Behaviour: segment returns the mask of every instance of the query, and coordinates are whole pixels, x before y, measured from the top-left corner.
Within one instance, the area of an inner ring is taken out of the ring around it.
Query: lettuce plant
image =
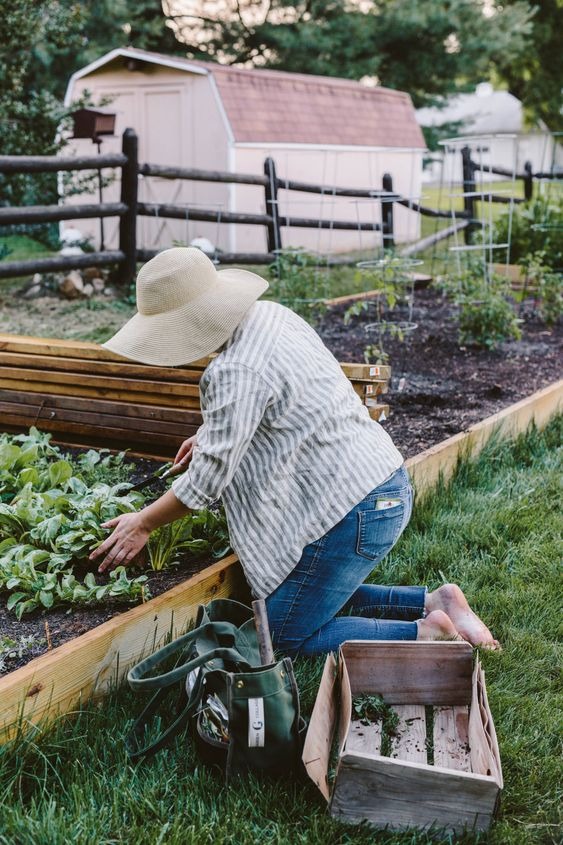
[[[88,572],[81,581],[72,570],[76,563],[87,560],[89,555],[110,533],[101,524],[121,514],[138,510],[147,501],[142,493],[132,490],[128,478],[130,470],[123,461],[124,456],[90,450],[73,458],[50,444],[50,436],[32,427],[27,435],[0,434],[0,593],[7,594],[7,608],[14,611],[18,617],[38,609],[48,610],[64,604],[89,604],[110,599],[122,602],[144,601],[149,595],[146,576],[129,577],[124,567],[117,567],[103,583],[97,583],[94,573]],[[201,511],[154,532],[148,544],[150,566],[157,571],[178,563],[181,555],[206,555],[216,558],[224,556],[230,548],[225,516],[222,512]]]

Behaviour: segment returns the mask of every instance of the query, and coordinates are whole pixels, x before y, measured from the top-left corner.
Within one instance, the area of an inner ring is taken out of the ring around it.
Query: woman
[[[381,587],[362,583],[397,541],[408,522],[412,507],[412,490],[401,456],[382,427],[371,418],[338,364],[309,324],[276,302],[256,302],[269,284],[255,273],[237,269],[217,270],[205,254],[194,248],[172,248],[161,253],[142,267],[137,280],[138,312],[105,346],[128,359],[164,366],[185,365],[218,351],[200,380],[203,426],[181,446],[174,463],[187,469],[159,499],[138,513],[127,513],[105,524],[115,530],[90,557],[103,558],[98,571],[129,563],[145,545],[151,531],[221,498],[225,506],[231,540],[255,596],[265,598],[275,646],[288,654],[316,654],[334,650],[346,639],[430,639],[461,636],[473,644],[497,645],[483,623],[472,613],[460,589],[450,584],[429,594],[424,587]]]

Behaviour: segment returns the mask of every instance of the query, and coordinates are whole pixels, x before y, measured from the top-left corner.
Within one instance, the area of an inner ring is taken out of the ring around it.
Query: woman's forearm
[[[175,495],[171,488],[154,502],[143,509],[140,513],[143,525],[149,533],[166,524],[170,523],[191,513],[191,509],[186,507]]]

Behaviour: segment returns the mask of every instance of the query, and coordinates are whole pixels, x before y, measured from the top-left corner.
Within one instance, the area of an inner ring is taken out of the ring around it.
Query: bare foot
[[[434,610],[428,614],[424,619],[417,620],[418,633],[417,634],[417,640],[437,640],[441,639],[462,641],[463,639],[458,633],[453,623],[447,614],[441,610]]]
[[[446,584],[434,591],[427,594],[426,608],[429,612],[441,610],[446,613],[461,636],[473,645],[492,650],[500,650],[500,645],[483,622],[471,609],[461,589],[456,584]]]

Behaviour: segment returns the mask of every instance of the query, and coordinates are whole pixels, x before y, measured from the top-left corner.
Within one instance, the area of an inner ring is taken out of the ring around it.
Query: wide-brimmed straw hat
[[[185,365],[205,357],[218,349],[226,342],[251,306],[268,287],[268,282],[257,274],[241,269],[224,269],[218,271],[212,261],[198,248],[177,247],[165,250],[143,265],[137,277],[137,313],[103,346],[113,352],[139,362],[164,366]]]

